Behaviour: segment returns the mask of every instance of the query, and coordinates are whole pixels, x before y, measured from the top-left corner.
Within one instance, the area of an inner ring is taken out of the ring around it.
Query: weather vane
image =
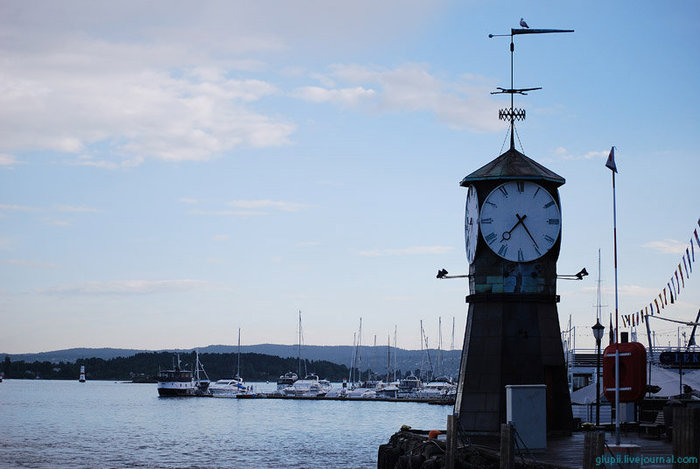
[[[514,36],[518,35],[529,34],[564,33],[574,32],[574,30],[548,29],[530,29],[528,25],[522,17],[519,23],[522,29],[511,29],[510,34],[489,34],[488,38],[510,36],[511,40],[510,45],[511,64],[510,71],[510,88],[505,88],[497,87],[498,91],[493,92],[490,94],[510,94],[511,97],[510,108],[502,109],[499,110],[499,120],[510,121],[510,148],[514,150],[514,124],[516,120],[525,120],[526,114],[525,109],[519,109],[514,107],[514,94],[527,95],[527,92],[542,89],[541,87],[527,88],[522,88],[518,89],[514,88]]]

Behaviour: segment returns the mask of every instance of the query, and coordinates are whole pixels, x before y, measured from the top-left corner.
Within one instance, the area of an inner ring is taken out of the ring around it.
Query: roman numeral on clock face
[[[524,191],[524,182],[520,181],[516,182],[518,192],[521,193],[525,192]]]
[[[499,191],[506,197],[508,197],[508,192],[505,187],[503,185],[499,187]]]
[[[488,244],[492,244],[496,239],[496,237],[497,237],[495,233],[491,233],[485,236],[485,238]]]
[[[508,246],[504,244],[503,246],[502,244],[499,250],[498,253],[500,256],[505,256],[508,248]]]

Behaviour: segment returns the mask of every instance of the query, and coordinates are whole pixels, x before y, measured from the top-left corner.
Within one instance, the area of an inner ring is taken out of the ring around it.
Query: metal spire
[[[511,40],[510,45],[511,64],[510,71],[510,88],[507,89],[499,87],[497,91],[490,94],[510,94],[510,108],[503,109],[499,110],[499,119],[509,121],[510,123],[510,150],[515,149],[514,140],[514,124],[516,120],[525,120],[526,114],[525,109],[519,109],[514,107],[514,94],[527,95],[527,92],[542,89],[541,87],[527,88],[522,88],[518,89],[514,88],[514,35],[531,34],[563,33],[574,32],[574,30],[546,29],[527,29],[511,29],[511,34],[489,34],[489,38],[510,36]],[[524,26],[521,18],[521,25]]]

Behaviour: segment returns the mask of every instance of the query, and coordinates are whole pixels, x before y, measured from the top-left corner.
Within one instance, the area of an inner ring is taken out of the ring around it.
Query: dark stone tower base
[[[543,384],[547,385],[547,434],[571,433],[573,419],[556,304],[559,296],[551,295],[491,294],[483,293],[468,296],[469,307],[455,409],[459,425],[464,432],[475,434],[499,434],[501,423],[506,423],[506,385]]]

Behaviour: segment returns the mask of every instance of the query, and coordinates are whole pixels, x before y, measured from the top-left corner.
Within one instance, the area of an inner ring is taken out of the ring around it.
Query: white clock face
[[[467,194],[465,216],[465,238],[467,258],[470,265],[473,262],[475,254],[479,231],[479,226],[478,222],[479,216],[479,208],[477,194],[475,187],[470,184]]]
[[[498,255],[504,259],[515,262],[527,262],[540,258],[553,247],[560,234],[561,216],[558,205],[550,193],[538,184],[527,181],[513,181],[502,184],[489,193],[481,207],[480,222],[482,236],[489,247]]]

